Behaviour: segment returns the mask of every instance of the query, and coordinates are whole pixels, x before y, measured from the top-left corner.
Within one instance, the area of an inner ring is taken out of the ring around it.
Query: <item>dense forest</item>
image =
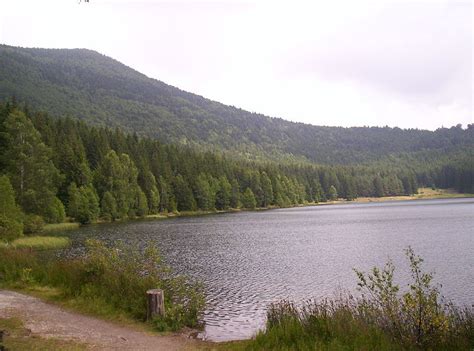
[[[13,96],[36,110],[48,111],[52,117],[68,117],[76,118],[97,126],[118,127],[126,132],[159,140],[164,143],[172,143],[219,152],[226,149],[226,154],[252,160],[307,161],[323,164],[353,165],[383,160],[389,156],[404,157],[408,153],[421,153],[421,159],[435,155],[453,155],[462,150],[474,150],[474,124],[467,127],[440,128],[434,132],[414,129],[404,130],[399,128],[359,127],[349,128],[316,126],[289,122],[279,118],[271,118],[206,99],[200,96],[186,92],[144,75],[110,58],[93,51],[82,49],[44,49],[22,48],[0,45],[0,99],[8,99]]]
[[[345,198],[350,200],[360,196],[376,196],[414,194],[419,186],[454,187],[463,192],[474,192],[472,154],[466,153],[437,163],[432,161],[405,167],[403,160],[390,158],[371,165],[346,166],[336,165],[311,165],[293,162],[251,161],[229,157],[222,153],[197,151],[187,146],[167,144],[148,138],[143,138],[114,129],[92,126],[80,121],[67,118],[59,119],[49,117],[46,113],[33,112],[13,101],[0,104],[0,190],[2,203],[0,217],[1,236],[6,237],[34,230],[42,222],[61,222],[68,216],[82,223],[90,223],[98,219],[113,220],[138,217],[163,212],[206,210],[226,210],[231,208],[282,207]]]

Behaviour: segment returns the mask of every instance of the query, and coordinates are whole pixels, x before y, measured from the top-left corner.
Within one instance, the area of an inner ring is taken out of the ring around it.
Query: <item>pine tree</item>
[[[333,185],[332,184],[329,188],[328,195],[328,199],[331,200],[336,200],[338,197],[338,195],[336,187]]]
[[[103,194],[106,192],[110,192],[115,200],[119,217],[123,218],[131,214],[134,209],[134,205],[136,202],[136,193],[138,185],[137,183],[138,171],[134,163],[127,154],[121,154],[119,157],[112,149],[104,158],[96,171],[96,183],[99,194]]]
[[[147,198],[144,192],[137,186],[136,193],[136,200],[134,208],[135,210],[135,214],[140,217],[145,217],[148,213],[148,203]]]
[[[234,178],[233,178],[231,182],[231,193],[230,206],[233,208],[238,208],[241,206],[240,199],[240,189],[238,181]]]
[[[193,211],[196,207],[196,203],[194,199],[193,194],[188,184],[184,179],[182,175],[178,174],[175,178],[173,182],[173,188],[175,196],[177,209],[179,211]]]
[[[196,180],[195,188],[194,192],[198,208],[202,210],[209,210],[213,208],[214,204],[212,203],[212,199],[211,188],[206,176],[204,174],[200,174]]]
[[[54,165],[51,158],[52,150],[41,141],[41,137],[39,133],[34,127],[31,121],[27,118],[23,112],[14,109],[5,120],[4,125],[8,141],[4,159],[7,160],[7,172],[11,177],[13,187],[15,190],[18,202],[25,212],[41,215],[49,222],[55,222],[64,219],[64,209],[61,203],[55,196],[57,189],[56,185],[60,180],[60,176],[58,171]]]
[[[231,200],[232,192],[232,187],[228,180],[226,176],[221,176],[219,179],[219,186],[218,190],[216,194],[216,208],[220,210],[224,210],[229,208]]]
[[[261,182],[263,194],[263,200],[262,205],[263,207],[267,207],[272,204],[274,199],[272,183],[266,172],[262,172],[261,178]]]
[[[69,199],[68,206],[68,215],[72,217],[77,221],[83,224],[91,223],[95,221],[99,217],[100,211],[99,202],[98,197],[92,185],[88,185],[77,188],[76,184],[72,183],[68,189],[68,195]]]
[[[159,213],[160,196],[155,176],[147,169],[146,169],[139,172],[138,179],[138,184],[145,194],[147,198],[147,201],[150,213]]]
[[[23,225],[22,221],[23,215],[21,211],[15,202],[15,196],[13,188],[8,177],[6,176],[0,176],[0,240],[10,241],[22,235],[23,231]]]
[[[242,206],[245,208],[249,209],[253,209],[255,208],[257,203],[254,195],[251,189],[247,187],[242,196]]]
[[[111,192],[107,191],[103,194],[103,196],[101,202],[101,217],[108,220],[114,220],[119,218],[119,215],[117,211],[117,204],[115,199]]]
[[[374,196],[378,197],[382,197],[385,196],[384,182],[381,176],[380,175],[376,175],[373,182]]]

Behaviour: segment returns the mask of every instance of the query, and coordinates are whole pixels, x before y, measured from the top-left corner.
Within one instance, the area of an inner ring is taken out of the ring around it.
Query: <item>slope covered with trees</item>
[[[54,119],[43,113],[33,113],[9,101],[0,105],[0,189],[2,193],[0,204],[0,235],[4,238],[11,238],[20,233],[22,225],[29,228],[38,227],[37,222],[62,222],[67,215],[82,223],[89,223],[101,218],[108,220],[137,217],[161,212],[266,207],[274,206],[283,207],[338,198],[354,199],[358,196],[377,196],[411,194],[421,185],[450,186],[466,192],[474,192],[473,183],[474,168],[472,163],[467,162],[462,152],[459,157],[449,160],[445,158],[436,162],[420,163],[405,167],[403,159],[366,166],[316,165],[250,161],[228,157],[221,153],[197,151],[188,147],[165,144],[155,140],[106,128],[91,126],[83,122],[66,118]]]
[[[13,96],[37,110],[47,111],[54,117],[73,117],[99,126],[118,127],[127,132],[135,132],[141,137],[150,137],[165,143],[174,143],[219,151],[223,150],[247,159],[302,160],[325,164],[355,164],[383,159],[388,156],[422,152],[455,153],[460,150],[473,149],[474,141],[474,125],[464,130],[459,127],[443,128],[433,132],[422,130],[404,130],[397,128],[360,127],[356,128],[324,127],[289,122],[279,118],[272,118],[224,105],[178,89],[144,75],[112,59],[93,51],[81,49],[70,50],[17,48],[3,45],[0,49],[0,99],[7,99]]]

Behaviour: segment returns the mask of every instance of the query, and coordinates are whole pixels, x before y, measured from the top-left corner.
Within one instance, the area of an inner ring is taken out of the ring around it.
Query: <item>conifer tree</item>
[[[261,179],[261,183],[263,194],[262,208],[263,207],[267,207],[272,204],[274,199],[272,183],[266,172],[262,172]]]
[[[23,225],[22,221],[23,215],[20,209],[15,202],[15,196],[13,188],[8,177],[4,175],[0,177],[0,240],[9,241],[21,236],[23,232]]]
[[[175,178],[173,183],[173,187],[176,201],[177,202],[176,206],[178,211],[193,211],[196,207],[196,203],[194,199],[193,194],[187,182],[186,182],[181,174],[178,174]]]
[[[119,218],[119,215],[117,209],[117,204],[115,199],[111,192],[107,191],[106,191],[103,195],[101,202],[101,216],[105,219],[113,221],[114,220]]]
[[[211,197],[211,189],[208,180],[204,174],[200,174],[196,180],[194,192],[198,208],[202,210],[208,210],[212,208]]]
[[[338,197],[338,195],[336,187],[333,185],[332,184],[329,188],[328,195],[328,199],[331,200],[336,200]]]
[[[240,201],[240,189],[238,181],[234,178],[233,178],[231,182],[231,190],[230,207],[235,208],[239,208],[241,204]]]
[[[219,179],[219,187],[216,196],[216,208],[220,210],[224,210],[229,208],[231,200],[232,192],[232,187],[228,180],[226,176],[221,176]]]
[[[34,127],[30,119],[28,119],[24,113],[18,110],[13,110],[9,115],[4,122],[5,132],[7,136],[7,146],[5,150],[4,158],[7,162],[6,169],[12,181],[12,185],[15,190],[18,202],[25,212],[37,214],[43,216],[48,222],[55,222],[64,219],[64,208],[59,200],[55,196],[57,189],[56,185],[60,180],[60,176],[58,171],[52,161],[52,150],[41,141],[41,137],[39,133]]]
[[[255,208],[257,203],[254,195],[251,189],[247,187],[242,196],[242,206],[245,208],[249,209],[253,209]]]

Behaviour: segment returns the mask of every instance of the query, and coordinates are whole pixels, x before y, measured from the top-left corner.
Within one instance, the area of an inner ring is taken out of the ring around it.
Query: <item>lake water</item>
[[[251,212],[245,212],[151,221],[140,221],[84,227],[69,234],[79,243],[86,238],[94,237],[114,243],[121,240],[134,245],[157,244],[169,264],[177,271],[201,280],[205,284],[208,306],[203,319],[206,323],[205,338],[216,341],[249,338],[264,325],[266,306],[273,301],[285,298],[300,301],[304,299],[332,296],[339,288],[356,289],[356,278],[352,268],[367,270],[375,265],[382,266],[390,256],[396,267],[396,277],[401,283],[406,282],[408,266],[403,251],[410,245],[425,259],[424,266],[428,271],[435,271],[435,281],[443,284],[441,292],[458,304],[474,304],[474,199],[447,199],[359,204],[345,204]]]

